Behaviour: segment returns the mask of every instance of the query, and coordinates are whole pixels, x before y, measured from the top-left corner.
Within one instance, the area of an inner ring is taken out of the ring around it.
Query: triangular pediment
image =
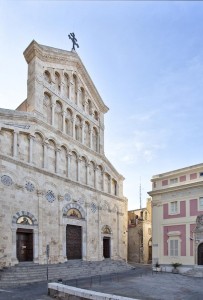
[[[95,86],[82,61],[76,51],[69,51],[55,48],[39,44],[34,40],[33,40],[24,52],[24,56],[28,64],[30,64],[33,58],[36,57],[40,60],[47,64],[47,62],[51,66],[55,65],[63,71],[70,70],[72,74],[76,74],[87,90],[91,98],[94,103],[98,108],[100,112],[105,113],[108,111],[108,107],[104,103]]]

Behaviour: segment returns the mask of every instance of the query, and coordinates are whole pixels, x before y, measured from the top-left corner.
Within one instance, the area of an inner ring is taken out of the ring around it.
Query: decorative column
[[[90,148],[91,150],[93,145],[92,144],[92,138],[93,128],[91,127],[89,131],[90,139]]]
[[[94,186],[96,190],[97,188],[97,174],[98,166],[96,166],[94,170]]]
[[[111,186],[112,178],[109,174],[109,194],[111,194]]]
[[[80,96],[80,89],[78,87],[77,92],[76,104],[79,106]]]
[[[65,123],[66,113],[64,110],[62,114],[63,119],[62,124],[62,129],[63,133],[66,133]]]
[[[100,145],[99,147],[100,143],[100,141],[99,130],[97,133],[96,146],[96,150],[99,154],[100,152]]]
[[[73,95],[74,91],[73,87],[73,83],[74,82],[70,81],[69,90],[69,100],[72,101],[74,100]]]
[[[101,174],[102,179],[101,186],[101,190],[104,191],[104,171],[102,171]]]
[[[33,142],[35,138],[36,137],[30,134],[29,137],[29,163],[33,164],[32,163],[33,153]]]
[[[83,139],[81,141],[83,145],[84,143],[84,130],[85,124],[83,119],[81,126],[81,130],[82,136],[81,138]]]
[[[86,181],[87,179],[87,185],[89,185],[89,164],[90,166],[89,161],[86,166],[87,172],[87,176]]]
[[[56,159],[55,172],[58,173],[59,173],[59,165],[60,151],[61,151],[59,147],[57,147],[55,153],[56,151]]]
[[[47,139],[46,142],[45,140],[43,144],[44,148],[44,164],[43,165],[44,169],[47,169],[48,157],[48,147],[49,143]]]
[[[54,120],[55,108],[55,103],[53,103],[51,104],[52,116],[52,120],[51,123],[53,127],[55,124]]]
[[[13,157],[16,158],[17,158],[18,154],[18,147],[17,149],[18,145],[18,132],[17,131],[13,131]]]
[[[70,151],[67,156],[68,163],[67,170],[67,177],[70,178],[71,172],[71,158],[72,154]]]
[[[80,174],[81,166],[81,162],[82,158],[80,156],[77,161],[78,161],[78,168],[77,181],[80,182]]]
[[[72,127],[73,131],[73,136],[72,134],[74,140],[75,138],[75,128],[76,116],[74,115],[72,119],[72,122],[73,126],[72,124],[73,129]]]

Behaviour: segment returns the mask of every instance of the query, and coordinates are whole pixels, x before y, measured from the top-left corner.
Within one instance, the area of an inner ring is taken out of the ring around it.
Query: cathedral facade
[[[106,258],[119,259],[127,259],[127,200],[123,195],[123,176],[119,174],[106,157],[104,153],[104,115],[108,110],[77,53],[73,51],[67,51],[38,44],[33,40],[23,53],[28,64],[27,98],[16,110],[0,109],[0,201],[1,205],[0,218],[0,266],[11,266],[26,261],[31,261],[35,263],[44,264],[49,256],[49,263],[55,263],[64,262],[70,259],[97,260],[102,260]]]

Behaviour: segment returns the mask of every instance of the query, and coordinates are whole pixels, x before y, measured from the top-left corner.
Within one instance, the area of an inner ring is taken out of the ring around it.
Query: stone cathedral
[[[0,266],[9,266],[28,261],[40,264],[45,264],[49,253],[49,263],[61,263],[73,259],[80,259],[90,261],[100,261],[107,258],[116,259],[127,259],[127,200],[123,195],[123,176],[119,174],[104,154],[104,115],[108,110],[76,51],[68,51],[45,46],[32,41],[23,53],[28,65],[27,98],[16,110],[0,109]]]

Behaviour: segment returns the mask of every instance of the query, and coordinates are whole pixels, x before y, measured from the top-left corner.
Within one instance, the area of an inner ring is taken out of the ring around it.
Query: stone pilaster
[[[53,127],[55,124],[55,119],[54,121],[55,117],[55,103],[52,103],[51,108],[52,116],[51,123]]]
[[[18,157],[18,132],[17,131],[13,131],[13,157],[16,158]]]
[[[32,165],[33,159],[33,142],[35,138],[36,137],[30,134],[29,137],[29,163],[31,163]]]

